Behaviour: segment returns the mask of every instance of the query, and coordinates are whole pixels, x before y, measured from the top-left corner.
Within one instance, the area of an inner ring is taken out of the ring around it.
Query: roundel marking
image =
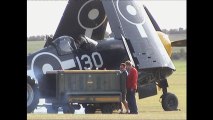
[[[43,75],[46,74],[47,71],[53,70],[57,70],[62,69],[62,67],[60,59],[55,55],[51,53],[45,52],[41,52],[43,53],[39,53],[33,57],[35,58],[32,59],[31,68],[32,72],[35,79],[35,80],[40,81],[38,80],[42,79]]]
[[[94,20],[99,16],[99,10],[97,9],[93,9],[89,11],[88,16],[89,19]]]
[[[121,1],[119,0],[117,1],[116,2],[116,6],[120,15],[128,22],[135,25],[142,24],[144,24],[145,21],[143,17],[136,6],[133,4],[130,3],[132,2],[123,1],[119,2]]]
[[[100,8],[100,6],[95,6],[92,4],[98,4],[96,3],[92,3],[94,2],[98,2],[94,0],[90,0],[86,2],[85,2],[80,9],[78,13],[78,22],[81,27],[85,29],[96,29],[102,25],[105,21],[106,19],[106,15],[104,14],[100,14],[101,11],[105,12],[104,11],[103,7]],[[94,8],[91,8],[91,6],[94,6]],[[84,17],[87,16],[86,18]]]
[[[126,8],[129,14],[134,15],[138,14],[137,13],[136,9],[132,6],[131,5],[127,5]]]

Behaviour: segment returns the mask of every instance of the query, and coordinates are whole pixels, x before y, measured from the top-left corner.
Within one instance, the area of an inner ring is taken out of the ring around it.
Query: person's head
[[[121,63],[120,66],[120,70],[123,71],[126,69],[126,64],[125,63]]]
[[[126,66],[126,69],[129,70],[133,67],[132,66],[131,60],[130,62],[129,60],[125,62]]]

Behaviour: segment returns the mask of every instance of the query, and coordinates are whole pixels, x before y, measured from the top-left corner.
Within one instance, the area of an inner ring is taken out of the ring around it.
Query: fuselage
[[[121,40],[117,40],[112,38],[111,39],[107,39],[96,41],[89,39],[80,43],[76,43],[74,39],[67,37],[63,37],[53,41],[50,45],[34,53],[27,56],[27,75],[34,79],[34,80],[38,82],[40,92],[42,97],[46,97],[50,96],[51,97],[54,93],[55,85],[55,81],[47,81],[45,75],[47,71],[56,70],[77,70],[98,69],[117,70],[119,69],[120,63],[124,62],[129,59],[123,43]],[[160,78],[155,77],[160,75],[167,76],[172,73],[172,69],[168,68],[151,68],[149,69],[139,70],[139,83],[145,84],[151,82],[160,80]]]

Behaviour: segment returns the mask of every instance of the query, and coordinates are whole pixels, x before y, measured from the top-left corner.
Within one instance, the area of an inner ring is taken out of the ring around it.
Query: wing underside
[[[108,18],[110,26],[111,26],[112,30],[117,38],[117,39],[121,38],[121,33],[124,38],[125,38],[129,48],[131,55],[132,56],[136,66],[140,69],[149,68],[168,67],[172,69],[176,69],[175,68],[163,45],[160,40],[152,24],[143,7],[140,8],[133,0],[102,0],[102,2]]]

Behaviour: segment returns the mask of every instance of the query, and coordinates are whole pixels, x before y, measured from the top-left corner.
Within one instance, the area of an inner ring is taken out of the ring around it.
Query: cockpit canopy
[[[59,54],[62,55],[68,54],[70,53],[74,53],[72,52],[78,49],[79,50],[87,51],[96,49],[96,47],[98,43],[98,42],[91,39],[85,36],[82,35],[80,36],[75,41],[72,37],[68,36],[62,36],[58,38],[53,41],[54,46],[56,47]]]
[[[62,36],[58,38],[53,41],[53,43],[56,47],[60,55],[68,54],[73,52],[73,51],[77,49],[75,42],[73,38],[68,36]]]

